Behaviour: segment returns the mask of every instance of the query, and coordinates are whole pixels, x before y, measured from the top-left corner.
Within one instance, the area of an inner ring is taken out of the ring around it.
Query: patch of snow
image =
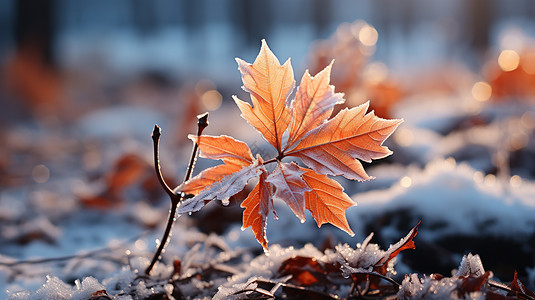
[[[399,183],[386,190],[372,191],[354,195],[354,199],[358,204],[358,209],[348,210],[348,218],[352,226],[362,229],[365,222],[389,211],[408,210],[414,218],[422,218],[422,227],[421,238],[434,239],[444,235],[453,234],[467,234],[478,235],[486,233],[502,236],[509,236],[512,231],[518,238],[531,234],[535,229],[535,223],[532,217],[535,213],[535,203],[532,198],[525,193],[510,187],[508,183],[486,181],[480,178],[481,173],[464,163],[458,164],[452,159],[439,159],[428,164],[424,170],[414,170],[408,173]]]
[[[91,298],[92,295],[97,292],[105,289],[103,285],[98,282],[99,281],[92,277],[85,277],[82,281],[76,280],[74,288],[60,280],[58,277],[52,276],[47,276],[47,280],[44,285],[32,294],[27,291],[18,292],[9,294],[9,298],[13,300],[52,300],[56,299],[75,300],[82,300]]]
[[[403,104],[396,107],[395,116],[403,116],[405,126],[413,128],[423,128],[432,130],[436,132],[441,132],[449,128],[455,121],[465,118],[467,115],[471,115],[473,111],[466,101],[461,97],[429,95],[417,95],[410,98],[404,99]]]
[[[469,291],[463,294],[458,293],[458,289],[462,287],[465,278],[468,277],[476,278],[484,275],[484,268],[478,255],[467,254],[462,260],[458,271],[453,277],[436,277],[436,275],[425,276],[421,278],[416,274],[407,275],[404,279],[397,295],[398,299],[483,299],[487,299],[484,291],[485,287],[480,291]],[[490,273],[487,279],[492,278],[492,273]]]

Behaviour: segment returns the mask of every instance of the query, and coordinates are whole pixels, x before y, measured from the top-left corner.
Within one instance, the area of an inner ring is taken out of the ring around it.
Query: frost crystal
[[[474,276],[476,277],[481,276],[485,273],[482,262],[478,254],[474,255],[473,256],[470,252],[469,254],[464,256],[462,260],[458,270],[455,275],[456,276],[458,277],[463,276]]]

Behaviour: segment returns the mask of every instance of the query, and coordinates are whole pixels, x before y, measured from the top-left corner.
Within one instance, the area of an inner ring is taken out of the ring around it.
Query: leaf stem
[[[281,153],[281,154],[274,158],[268,160],[263,163],[264,165],[277,162],[280,161],[282,161],[283,158],[287,156],[283,153]]]
[[[350,274],[353,275],[360,275],[375,276],[380,278],[389,282],[395,287],[396,287],[398,291],[401,285],[401,284],[391,278],[376,272],[354,272]]]
[[[179,205],[186,197],[191,196],[181,192],[171,190],[163,178],[159,161],[159,139],[161,135],[161,131],[158,125],[155,125],[152,136],[154,149],[154,158],[156,175],[162,187],[171,199],[171,207],[166,227],[163,236],[150,264],[145,270],[145,274],[149,275],[155,264],[159,259],[169,241],[172,227],[176,218],[176,211]],[[198,144],[195,142],[193,149],[184,180],[184,182],[190,179],[196,160],[198,149]],[[198,116],[198,124],[197,136],[201,135],[203,130],[208,126],[208,113],[203,114]]]

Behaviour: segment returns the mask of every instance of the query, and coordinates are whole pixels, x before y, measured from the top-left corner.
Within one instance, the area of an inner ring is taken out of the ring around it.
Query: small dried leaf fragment
[[[507,295],[510,296],[516,295],[516,296],[520,295],[525,296],[521,298],[524,298],[529,299],[529,297],[534,298],[535,298],[535,292],[532,291],[527,288],[518,278],[518,273],[515,269],[513,280],[509,286],[510,287],[512,292],[511,292]]]
[[[477,291],[481,291],[484,287],[484,285],[488,282],[486,281],[492,277],[492,272],[488,271],[483,274],[479,276],[473,276],[461,277],[461,285],[459,288],[458,292],[459,296],[464,298],[465,294]]]
[[[238,58],[236,59],[242,76],[243,85],[244,90],[250,93],[253,106],[234,97],[235,101],[242,113],[241,116],[261,133],[268,142],[280,152],[282,143],[282,137],[284,132],[287,128],[290,120],[290,113],[286,104],[287,99],[295,84],[294,76],[290,61],[289,59],[281,66],[277,58],[269,48],[264,40],[262,40],[262,46],[259,54],[252,65]]]
[[[321,281],[321,282],[325,282],[327,277],[326,275],[327,272],[322,264],[316,259],[312,257],[300,256],[295,256],[283,261],[281,265],[278,270],[278,278],[288,275],[292,275],[290,282],[297,285],[302,286],[310,286],[316,284]]]
[[[336,116],[320,126],[314,129],[293,148],[286,155],[300,158],[306,164],[318,173],[329,175],[341,175],[349,179],[358,180],[366,180],[374,178],[367,175],[362,165],[357,159],[370,162],[374,159],[384,158],[392,153],[389,149],[382,144],[393,132],[403,120],[388,120],[377,117],[373,112],[366,114],[368,102],[357,107],[340,111]]]
[[[377,268],[384,268],[385,273],[381,273],[381,271],[375,270],[382,274],[386,274],[386,267],[387,263],[395,257],[402,251],[408,249],[415,249],[415,244],[413,240],[415,236],[416,236],[418,232],[418,228],[421,222],[420,220],[417,225],[412,228],[407,235],[394,245],[391,245],[384,255],[384,257],[375,264]]]

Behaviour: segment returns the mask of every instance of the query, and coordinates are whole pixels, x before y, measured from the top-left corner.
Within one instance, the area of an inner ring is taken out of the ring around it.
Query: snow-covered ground
[[[535,165],[533,160],[516,160],[534,155],[535,106],[530,102],[512,102],[513,108],[490,103],[475,111],[451,104],[456,99],[438,98],[425,103],[405,102],[396,113],[405,118],[405,123],[388,143],[395,153],[385,162],[372,163],[366,167],[376,179],[368,182],[341,182],[359,205],[347,210],[347,218],[357,236],[353,237],[328,225],[318,229],[311,217],[303,224],[281,203],[275,203],[280,219],[268,221],[269,256],[264,255],[249,229],[242,232],[240,222],[235,215],[241,211],[237,206],[225,207],[212,204],[203,209],[208,216],[212,210],[221,215],[227,210],[235,222],[222,224],[219,236],[201,232],[199,222],[210,222],[209,217],[180,216],[174,228],[174,234],[164,256],[165,263],[158,265],[156,271],[163,279],[173,272],[173,259],[182,261],[181,277],[201,266],[218,265],[231,275],[242,272],[241,279],[221,277],[215,281],[221,286],[219,294],[232,291],[251,278],[269,278],[269,271],[258,266],[278,267],[283,258],[299,255],[324,256],[318,248],[329,239],[333,244],[346,243],[354,247],[373,231],[377,242],[385,248],[403,237],[420,219],[422,223],[415,241],[417,251],[421,244],[428,251],[439,251],[429,255],[458,265],[466,252],[496,247],[497,253],[480,254],[484,265],[501,265],[492,260],[501,255],[509,270],[517,269],[534,287],[535,281],[534,246],[535,226],[535,188],[533,172]],[[33,183],[3,188],[0,197],[2,223],[0,269],[1,290],[14,299],[38,299],[63,295],[68,298],[85,299],[94,292],[105,289],[110,296],[135,289],[141,296],[152,291],[144,282],[133,280],[146,266],[164,225],[168,204],[164,196],[139,185],[152,175],[151,160],[150,122],[132,108],[118,108],[81,119],[76,126],[47,137],[46,129],[17,127],[7,137],[9,145],[20,152],[20,161],[34,159],[34,164],[46,166],[49,173],[41,184],[37,166],[33,170]],[[126,153],[139,155],[143,175],[126,184],[118,194],[117,203],[108,203],[102,208],[82,200],[102,193],[109,185],[105,178],[114,170],[113,163]],[[527,139],[523,147],[506,153],[510,159],[508,166],[496,166],[496,157],[508,149],[503,144],[520,131]],[[420,270],[419,257],[407,250],[408,261],[399,260],[398,273],[429,271],[433,265]],[[99,140],[100,165],[93,169],[86,156],[88,144]],[[172,150],[168,144],[162,151],[164,166],[175,172],[185,164],[171,160]],[[99,128],[122,123],[129,118],[136,118],[137,126],[125,128],[119,133]],[[475,126],[455,126],[480,115],[485,121]],[[201,281],[187,283],[195,287],[181,289],[185,293],[198,293],[199,286],[208,283]],[[211,126],[226,126],[223,118],[214,111]],[[512,247],[509,254],[506,244],[498,246],[484,243],[500,240]],[[437,273],[451,264],[436,262]],[[508,260],[506,256],[519,254],[523,260]],[[186,160],[187,153],[175,155],[175,160]],[[466,239],[480,239],[480,244],[466,243]],[[153,118],[165,123],[165,113]],[[499,280],[512,280],[512,272]],[[239,263],[226,264],[237,256]],[[441,107],[436,114],[429,107]],[[42,159],[31,158],[41,152]],[[73,139],[80,131],[85,135]],[[212,285],[207,291],[217,292]],[[141,132],[146,122],[146,134]]]

